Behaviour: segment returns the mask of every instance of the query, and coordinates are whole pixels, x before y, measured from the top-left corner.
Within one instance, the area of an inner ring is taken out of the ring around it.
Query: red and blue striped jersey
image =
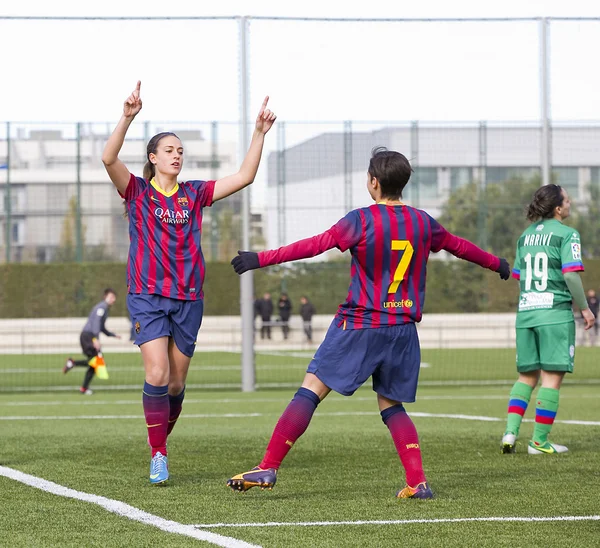
[[[167,194],[153,182],[131,175],[124,197],[129,220],[130,245],[127,272],[128,293],[155,294],[179,300],[195,300],[203,298],[202,288],[205,274],[205,264],[201,246],[202,207],[212,206],[215,181],[191,181],[179,183]]]
[[[425,212],[406,205],[394,206],[376,204],[369,207],[353,210],[331,228],[331,232],[341,251],[350,250],[352,255],[351,270],[351,280],[346,301],[340,305],[336,317],[348,328],[358,329],[421,321],[425,295],[426,266],[430,251],[438,252],[442,247],[447,233],[441,225]]]
[[[335,247],[343,252],[350,249],[351,257],[351,281],[346,301],[339,306],[336,316],[340,325],[347,329],[377,328],[404,323],[421,321],[425,296],[426,266],[430,252],[445,250],[456,256],[495,271],[499,268],[500,259],[466,240],[453,235],[424,211],[405,205],[390,205],[379,203],[369,207],[353,210],[324,233],[279,248],[258,253],[260,267],[315,256]]]

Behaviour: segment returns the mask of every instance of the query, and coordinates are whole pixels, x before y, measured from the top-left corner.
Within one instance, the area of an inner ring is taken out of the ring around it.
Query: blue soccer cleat
[[[168,460],[166,455],[162,455],[162,452],[157,452],[151,460],[150,467],[150,476],[149,476],[151,484],[161,484],[165,482],[169,479],[168,464]]]
[[[426,482],[422,482],[415,487],[410,487],[408,485],[396,493],[396,498],[404,498],[427,499],[432,499],[434,496],[431,490]]]
[[[237,475],[231,478],[227,481],[227,485],[233,490],[236,491],[244,492],[253,487],[261,487],[262,490],[267,489],[272,491],[277,479],[277,470],[273,468],[263,469],[256,467],[251,470]]]

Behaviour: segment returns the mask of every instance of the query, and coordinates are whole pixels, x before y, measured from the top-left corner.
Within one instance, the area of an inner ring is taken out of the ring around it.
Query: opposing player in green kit
[[[516,323],[517,370],[520,376],[510,392],[507,425],[502,441],[502,453],[513,453],[523,417],[534,389],[541,378],[541,386],[537,394],[534,432],[528,447],[528,454],[566,453],[567,447],[549,442],[548,438],[558,410],[560,388],[565,372],[573,373],[575,350],[575,324],[572,309],[573,302],[581,309],[587,331],[594,325],[595,319],[587,303],[579,272],[584,270],[579,232],[561,223],[570,214],[570,202],[567,192],[558,185],[550,184],[541,187],[536,191],[528,208],[527,217],[532,223],[518,239],[513,276],[520,281],[520,295]]]

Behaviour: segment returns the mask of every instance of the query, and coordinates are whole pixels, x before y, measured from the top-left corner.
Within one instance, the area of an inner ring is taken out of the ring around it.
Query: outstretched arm
[[[256,253],[252,252],[238,251],[238,256],[234,257],[231,262],[237,274],[241,274],[247,271],[268,266],[316,256],[323,253],[328,250],[339,246],[329,230],[321,234],[286,245],[275,250],[269,250]]]
[[[490,270],[496,271],[500,265],[500,259],[496,256],[485,251],[468,240],[459,237],[453,234],[448,232],[442,249],[457,257],[479,265]]]
[[[138,81],[136,87],[130,96],[124,101],[123,113],[113,132],[109,138],[105,146],[102,157],[102,161],[106,169],[111,180],[119,192],[124,196],[130,179],[130,173],[126,166],[118,157],[124,141],[127,130],[142,107],[142,102],[140,96],[141,81]]]
[[[214,189],[213,202],[224,198],[244,188],[253,182],[259,166],[263,148],[265,136],[272,126],[276,118],[275,114],[266,108],[269,99],[268,95],[264,100],[257,118],[249,149],[239,170],[237,173],[223,178],[216,181]]]
[[[432,224],[432,251],[436,252],[442,249],[457,257],[479,265],[483,267],[499,273],[500,277],[506,281],[510,276],[510,268],[507,261],[483,250],[468,240],[459,237],[449,232],[442,226],[435,221]]]

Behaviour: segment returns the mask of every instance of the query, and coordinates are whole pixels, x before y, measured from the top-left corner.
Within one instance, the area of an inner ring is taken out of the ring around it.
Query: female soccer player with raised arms
[[[142,178],[134,176],[118,157],[128,128],[142,108],[140,81],[124,103],[122,115],[104,149],[102,160],[110,178],[125,202],[129,221],[130,245],[127,274],[128,288],[127,305],[132,317],[136,335],[135,342],[141,349],[145,372],[143,406],[148,429],[148,442],[151,447],[150,482],[157,485],[168,480],[167,439],[181,411],[186,378],[203,314],[203,284],[205,268],[200,242],[202,209],[244,188],[253,182],[260,162],[265,136],[272,126],[277,116],[267,108],[268,96],[264,101],[259,112],[248,152],[238,172],[216,181],[198,181],[177,182],[184,161],[184,147],[174,133],[160,133],[151,138],[147,146],[147,160]]]

